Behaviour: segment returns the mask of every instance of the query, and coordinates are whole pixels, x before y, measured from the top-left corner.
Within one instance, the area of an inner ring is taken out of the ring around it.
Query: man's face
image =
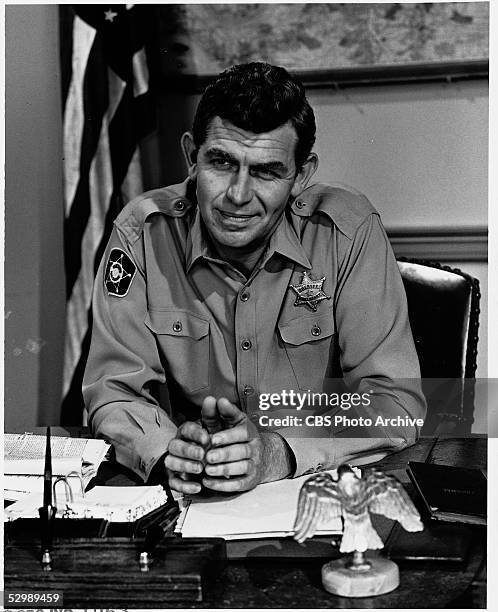
[[[215,245],[246,252],[265,243],[281,216],[291,195],[296,196],[302,189],[296,169],[294,156],[297,139],[296,131],[289,123],[269,132],[257,134],[240,129],[226,120],[215,117],[209,125],[205,141],[199,149],[195,165],[190,176],[196,179],[198,206],[204,223]]]

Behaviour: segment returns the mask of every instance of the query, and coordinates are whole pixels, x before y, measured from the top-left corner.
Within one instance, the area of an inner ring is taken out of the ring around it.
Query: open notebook
[[[296,516],[298,497],[302,485],[310,477],[307,475],[297,478],[262,484],[250,491],[235,495],[223,495],[197,496],[185,500],[185,506],[178,521],[176,529],[184,537],[221,537],[227,540],[235,540],[292,536],[294,532],[293,528]],[[338,518],[330,521],[317,531],[317,535],[328,535],[342,532],[342,520]],[[336,470],[328,472],[336,478]]]

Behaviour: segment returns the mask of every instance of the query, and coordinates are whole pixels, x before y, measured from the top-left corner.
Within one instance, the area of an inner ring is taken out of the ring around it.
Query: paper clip
[[[65,486],[65,491],[67,500],[71,503],[74,501],[73,492],[69,483],[66,476],[60,476],[53,482],[53,493],[54,503],[55,507],[58,507],[57,497],[56,490],[56,486],[59,482],[63,482]]]
[[[85,498],[85,486],[84,484],[82,475],[78,472],[76,471],[72,471],[66,475],[66,480],[70,477],[74,477],[78,478],[80,485],[81,496]]]

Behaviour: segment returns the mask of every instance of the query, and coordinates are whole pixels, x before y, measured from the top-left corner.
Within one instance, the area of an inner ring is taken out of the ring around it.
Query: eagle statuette
[[[399,584],[399,572],[396,563],[381,557],[366,559],[364,554],[366,550],[381,549],[385,546],[371,523],[370,513],[379,514],[398,521],[405,530],[413,532],[424,530],[419,514],[402,485],[397,479],[374,468],[364,470],[362,477],[358,477],[349,465],[340,465],[337,471],[337,480],[324,471],[305,480],[299,495],[294,538],[300,543],[313,536],[318,528],[339,517],[343,518],[343,534],[339,551],[343,553],[353,553],[352,560],[338,559],[325,564],[322,569],[322,579],[325,589],[337,595],[355,597],[376,595],[394,590]]]

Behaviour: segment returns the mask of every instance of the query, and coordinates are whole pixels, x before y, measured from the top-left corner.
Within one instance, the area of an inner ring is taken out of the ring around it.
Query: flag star
[[[112,23],[115,17],[117,17],[118,14],[115,12],[110,8],[110,9],[104,12],[106,21],[110,21]]]

